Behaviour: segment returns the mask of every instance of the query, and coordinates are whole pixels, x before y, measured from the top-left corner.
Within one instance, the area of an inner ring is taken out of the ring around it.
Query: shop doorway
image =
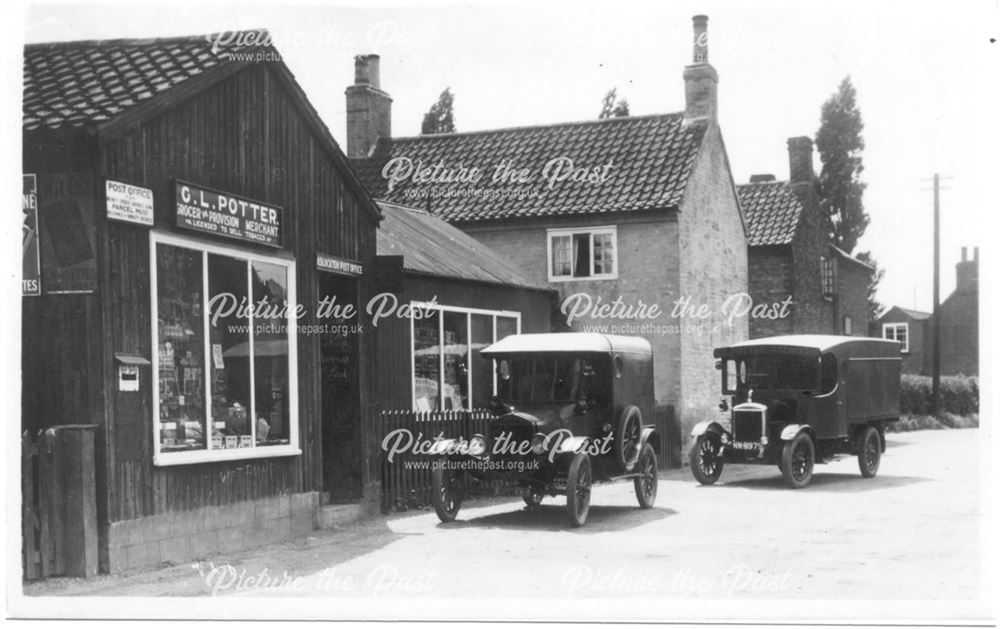
[[[362,499],[362,471],[363,463],[360,418],[360,387],[358,314],[358,282],[351,278],[329,274],[320,274],[320,300],[340,306],[355,305],[355,315],[349,319],[330,315],[317,319],[325,327],[321,334],[321,365],[323,484],[325,498],[328,503],[354,503]]]

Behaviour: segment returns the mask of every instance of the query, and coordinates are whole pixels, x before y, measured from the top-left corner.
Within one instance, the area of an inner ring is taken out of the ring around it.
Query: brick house
[[[940,304],[939,311],[941,333],[940,352],[940,368],[943,375],[964,375],[977,376],[979,372],[979,330],[978,247],[973,248],[973,259],[967,259],[967,249],[962,247],[961,261],[956,264],[956,289]],[[903,343],[903,366],[906,373],[932,374],[932,352],[935,315],[906,309],[895,306],[881,315],[871,331],[873,336],[897,340]]]
[[[748,338],[746,317],[726,318],[721,308],[727,297],[747,291],[746,231],[717,117],[717,72],[708,62],[705,16],[694,17],[694,63],[684,69],[686,105],[682,112],[540,126],[398,138],[391,137],[391,98],[380,87],[377,55],[357,57],[355,84],[347,88],[348,154],[374,198],[421,207],[465,231],[558,291],[564,316],[590,306],[585,315],[565,317],[562,322],[573,328],[646,336],[654,346],[655,391],[658,403],[672,405],[685,426],[701,419],[717,403],[719,386],[712,349]],[[692,310],[704,305],[705,318],[673,316],[674,301],[689,298]],[[600,305],[608,306],[607,317],[593,316]]]
[[[893,306],[881,315],[872,325],[872,336],[899,341],[902,345],[901,349],[902,359],[902,371],[906,373],[927,375],[930,362],[929,328],[927,322],[931,315],[930,313]]]
[[[755,303],[788,303],[785,316],[778,318],[751,318],[749,331],[751,338],[785,334],[836,334],[865,336],[868,328],[867,288],[874,268],[833,245],[824,228],[819,202],[819,193],[812,164],[813,144],[809,137],[794,137],[787,141],[790,167],[789,180],[780,182],[772,174],[752,175],[750,182],[737,187],[748,228],[749,292]]]

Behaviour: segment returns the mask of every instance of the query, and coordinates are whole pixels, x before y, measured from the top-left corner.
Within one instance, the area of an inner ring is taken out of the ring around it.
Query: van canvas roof
[[[482,354],[524,353],[531,352],[583,352],[626,353],[652,355],[651,344],[645,339],[637,337],[610,335],[595,333],[567,333],[553,333],[510,335],[481,351]]]

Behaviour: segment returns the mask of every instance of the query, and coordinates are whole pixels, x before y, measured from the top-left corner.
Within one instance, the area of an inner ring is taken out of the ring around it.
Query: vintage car
[[[566,495],[570,525],[581,526],[587,520],[593,483],[632,479],[640,507],[652,508],[657,491],[657,452],[661,449],[658,434],[643,419],[651,417],[653,397],[652,350],[645,339],[592,333],[513,334],[482,350],[481,355],[495,362],[498,394],[490,401],[491,418],[487,435],[476,434],[467,441],[455,439],[438,441],[433,452],[439,455],[432,466],[433,504],[441,521],[453,521],[464,497],[488,485],[491,479],[505,479],[519,488],[529,508],[537,507],[546,495]]]
[[[876,475],[885,446],[885,425],[899,419],[901,358],[899,342],[860,337],[808,335],[793,335],[757,339],[714,350],[720,372],[723,393],[732,397],[719,403],[720,410],[728,415],[728,421],[702,421],[690,433],[695,439],[689,458],[693,475],[701,484],[712,484],[719,479],[724,463],[755,464],[777,464],[788,486],[799,489],[810,482],[815,462],[824,463],[845,454],[857,455],[861,474],[868,479]]]

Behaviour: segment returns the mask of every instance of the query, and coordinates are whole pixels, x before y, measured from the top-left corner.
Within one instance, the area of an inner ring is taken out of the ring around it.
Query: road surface
[[[58,579],[28,586],[27,593],[45,595],[295,596],[393,599],[414,598],[624,599],[873,599],[881,601],[954,601],[979,597],[980,561],[979,430],[952,430],[888,435],[888,447],[876,479],[862,479],[854,457],[817,467],[809,488],[788,490],[774,467],[727,467],[716,486],[700,487],[685,469],[662,474],[655,508],[639,510],[630,483],[594,487],[589,520],[583,529],[568,528],[562,497],[546,499],[540,508],[528,511],[518,499],[479,501],[465,506],[454,523],[440,524],[432,510],[403,513],[276,546],[128,577],[101,577],[88,581]]]

